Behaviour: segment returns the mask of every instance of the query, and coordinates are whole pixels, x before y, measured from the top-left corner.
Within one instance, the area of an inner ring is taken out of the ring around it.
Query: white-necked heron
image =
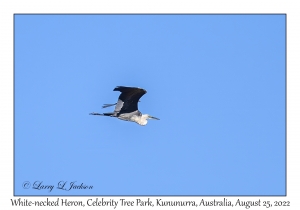
[[[121,93],[118,99],[118,102],[114,104],[105,104],[101,107],[104,108],[116,105],[115,108],[114,112],[99,114],[101,113],[90,113],[90,115],[97,115],[104,116],[117,117],[117,118],[122,120],[135,122],[139,124],[140,125],[146,125],[147,123],[147,119],[154,119],[159,120],[158,118],[151,116],[148,114],[142,114],[138,109],[138,104],[139,100],[147,91],[141,88],[133,87],[118,86],[112,91],[120,91]]]

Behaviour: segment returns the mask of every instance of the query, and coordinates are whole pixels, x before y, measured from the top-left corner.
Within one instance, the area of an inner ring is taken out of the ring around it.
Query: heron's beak
[[[148,117],[151,119],[159,120],[161,119],[151,116]]]

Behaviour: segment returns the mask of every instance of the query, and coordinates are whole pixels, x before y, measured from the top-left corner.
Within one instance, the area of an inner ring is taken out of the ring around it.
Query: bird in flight
[[[115,106],[115,108],[114,112],[104,113],[103,114],[97,113],[90,113],[90,115],[96,115],[105,116],[116,117],[119,119],[138,123],[140,125],[146,125],[148,119],[152,119],[159,120],[158,118],[151,116],[148,114],[142,114],[138,109],[138,104],[139,100],[143,95],[147,93],[147,91],[141,88],[135,87],[134,87],[117,86],[113,91],[120,91],[121,93],[116,104],[105,104],[101,107],[104,108],[116,105]]]

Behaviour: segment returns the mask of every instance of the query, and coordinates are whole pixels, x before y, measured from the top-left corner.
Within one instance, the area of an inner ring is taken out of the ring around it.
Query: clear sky
[[[15,195],[286,195],[285,137],[285,25],[286,17],[282,15],[14,15],[15,96],[15,159]],[[160,121],[152,120],[145,126],[108,117],[90,116],[89,112],[110,112],[114,107],[102,109],[103,103],[115,103],[120,93],[111,91],[119,85],[145,88],[148,92],[141,99],[138,110],[161,119]],[[60,182],[66,182],[65,189],[74,181],[78,185],[94,186],[92,189],[73,189],[68,191],[56,188]],[[41,187],[54,186],[52,190]]]

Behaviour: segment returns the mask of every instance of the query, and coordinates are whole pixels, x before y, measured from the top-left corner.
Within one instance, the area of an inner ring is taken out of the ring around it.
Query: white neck
[[[140,116],[135,116],[133,120],[140,125],[144,125],[143,126],[147,124],[148,115],[147,117],[147,115],[144,115]]]

